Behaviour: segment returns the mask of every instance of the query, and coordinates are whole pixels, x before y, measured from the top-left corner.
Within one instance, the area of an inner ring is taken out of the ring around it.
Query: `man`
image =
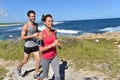
[[[33,52],[34,57],[35,55],[36,62],[36,66],[34,74],[34,78],[37,79],[39,78],[38,71],[40,64],[40,55],[39,50],[36,39],[38,36],[38,25],[39,24],[35,23],[35,17],[36,13],[32,10],[29,10],[27,13],[27,14],[29,21],[25,24],[24,25],[22,28],[21,35],[21,39],[24,40],[25,40],[24,49],[24,55],[23,60],[22,60],[17,68],[18,74],[21,75],[21,69],[23,65],[27,63],[31,52],[32,54]]]

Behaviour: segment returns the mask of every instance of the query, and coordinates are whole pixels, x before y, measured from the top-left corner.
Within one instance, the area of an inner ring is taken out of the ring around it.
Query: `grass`
[[[0,68],[0,80],[2,80],[3,79],[5,74],[7,73],[7,70],[1,67]]]
[[[0,41],[1,46],[0,44],[0,49],[1,53],[0,54],[0,58],[7,60],[16,60],[14,59],[20,60],[23,56],[23,44],[24,42],[10,41],[2,41],[1,43]]]
[[[115,77],[115,75],[120,74],[120,54],[119,56],[118,51],[116,47],[113,43],[117,41],[113,39],[108,40],[104,39],[99,39],[99,42],[96,42],[95,39],[83,39],[69,38],[65,38],[63,37],[58,39],[62,40],[61,41],[63,48],[62,50],[58,50],[59,56],[61,58],[63,58],[67,60],[71,60],[71,64],[69,64],[75,68],[75,70],[82,69],[87,69],[91,70],[98,71],[102,72],[106,74],[111,74],[108,76],[112,77]]]
[[[0,25],[6,25],[17,24],[22,24],[19,22],[14,22],[12,23],[0,23]]]
[[[23,43],[25,42],[11,41],[1,41],[0,44],[0,52],[1,50],[0,54],[0,58],[6,60],[4,61],[9,60],[13,60],[13,61],[17,60],[21,60],[23,57]],[[0,80],[2,80],[2,79],[5,75],[7,72],[7,70],[5,68],[1,67],[0,68]],[[7,66],[9,66],[8,64]],[[1,65],[0,64],[0,66],[1,66]]]
[[[118,42],[117,46],[119,43],[120,45],[120,41],[119,41],[112,39],[108,40],[104,39],[99,39],[99,42],[96,42],[95,39],[80,39],[76,38],[62,37],[57,38],[60,40],[62,47],[62,48],[60,51],[59,49],[57,50],[59,58],[62,59],[64,58],[65,60],[70,61],[71,61],[70,66],[71,66],[76,70],[82,69],[86,69],[103,72],[103,73],[108,74],[109,74],[110,77],[115,77],[115,75],[120,74],[120,56],[118,50],[118,49],[114,43],[114,42]],[[7,41],[3,41],[1,42],[0,43],[0,49],[1,53],[0,54],[0,58],[7,60],[21,60],[23,57],[23,46],[24,42],[15,42]]]

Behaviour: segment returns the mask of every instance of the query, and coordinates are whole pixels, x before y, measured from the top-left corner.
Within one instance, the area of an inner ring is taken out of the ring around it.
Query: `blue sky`
[[[42,14],[52,14],[54,19],[54,21],[58,21],[75,20],[91,19],[108,18],[120,18],[120,0],[0,0],[0,23],[3,22],[24,22],[28,21],[28,19],[26,15],[27,11],[32,9],[33,10],[36,12],[36,21],[39,22]]]

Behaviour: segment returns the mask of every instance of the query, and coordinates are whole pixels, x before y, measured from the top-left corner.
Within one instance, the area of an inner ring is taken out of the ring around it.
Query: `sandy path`
[[[60,75],[61,73],[60,77],[61,75],[61,80],[65,80],[63,79],[68,80],[104,80],[106,76],[103,74],[96,71],[97,72],[86,71],[88,70],[83,70],[75,71],[69,66],[66,67],[66,62],[64,65],[61,61],[60,64],[60,70],[61,68]],[[17,64],[18,63],[17,61],[14,65],[8,66],[6,67],[7,71],[8,69],[9,71],[3,80],[34,80],[33,76],[34,70],[32,70],[36,67],[34,67],[35,65],[35,61],[31,59],[30,61],[29,59],[29,62],[23,66],[22,71],[22,75],[25,77],[19,76],[18,75],[16,70]],[[48,77],[49,75],[49,77],[43,80],[51,80],[53,75],[53,71],[50,65],[49,73]],[[23,73],[24,75],[25,71],[26,71],[30,72],[24,76]],[[7,63],[6,61],[6,65],[8,65]],[[1,62],[0,64],[2,64]],[[69,62],[68,63],[69,65]]]

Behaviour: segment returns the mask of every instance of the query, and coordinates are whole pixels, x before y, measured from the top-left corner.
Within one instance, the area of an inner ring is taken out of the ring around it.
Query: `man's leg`
[[[24,55],[23,59],[20,63],[18,67],[21,68],[22,68],[23,65],[27,63],[29,58],[29,54],[24,53]]]
[[[33,53],[35,57],[36,63],[35,74],[34,72],[35,75],[39,73],[38,72],[40,65],[40,55],[39,51],[35,51],[37,52],[33,52]]]
[[[24,53],[24,55],[23,59],[20,63],[17,68],[18,74],[21,75],[21,69],[23,65],[27,63],[29,58],[29,54]]]

